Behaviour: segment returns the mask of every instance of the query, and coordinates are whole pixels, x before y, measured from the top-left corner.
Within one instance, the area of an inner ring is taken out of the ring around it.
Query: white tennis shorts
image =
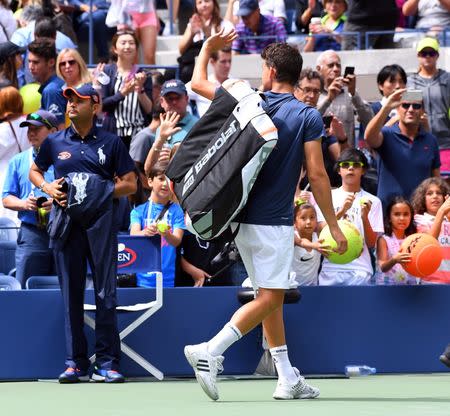
[[[294,226],[277,226],[246,224],[241,223],[240,228],[235,240],[238,249],[250,279],[254,288],[283,289],[289,289],[289,276],[294,250]],[[237,224],[233,223],[231,228],[234,230]]]

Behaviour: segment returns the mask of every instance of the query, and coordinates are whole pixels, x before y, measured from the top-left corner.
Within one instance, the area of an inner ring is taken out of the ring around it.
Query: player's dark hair
[[[310,81],[316,79],[320,81],[321,90],[325,89],[324,88],[324,83],[323,78],[318,71],[314,70],[311,68],[305,68],[305,69],[301,71],[299,78],[295,86],[297,88],[299,88],[302,80],[306,78],[306,79]]]
[[[400,65],[394,64],[392,65],[387,65],[383,67],[380,71],[377,76],[377,86],[384,84],[385,81],[389,79],[392,83],[394,81],[396,76],[399,75],[406,86],[407,81],[407,77],[406,73]],[[379,89],[380,94],[383,95],[383,94],[380,88]]]
[[[424,214],[426,211],[426,205],[425,201],[426,197],[426,193],[428,189],[432,184],[438,186],[444,198],[446,195],[450,195],[450,188],[446,181],[439,177],[432,177],[422,181],[419,185],[414,191],[411,197],[411,202],[414,209],[415,214]]]
[[[50,38],[40,38],[36,39],[28,45],[28,51],[41,58],[43,58],[47,61],[54,58],[56,62],[57,54],[55,44],[55,40]]]
[[[346,161],[357,162],[361,162],[364,164],[363,169],[367,171],[368,165],[368,161],[366,157],[362,151],[358,149],[353,148],[349,148],[342,151],[337,160],[335,166],[335,170],[339,172],[339,163],[342,162]]]
[[[302,68],[303,60],[297,48],[286,43],[272,43],[265,47],[261,54],[261,56],[265,63],[269,68],[275,69],[276,73],[275,80],[279,82],[286,82],[293,86],[297,83]]]
[[[414,210],[412,204],[408,200],[401,196],[396,196],[388,203],[386,210],[385,221],[384,219],[385,225],[385,234],[388,236],[392,236],[393,231],[392,226],[390,219],[391,212],[394,205],[399,204],[403,204],[407,205],[410,211],[411,217],[410,223],[405,230],[405,235],[408,236],[416,232],[416,227],[413,220],[414,214]]]

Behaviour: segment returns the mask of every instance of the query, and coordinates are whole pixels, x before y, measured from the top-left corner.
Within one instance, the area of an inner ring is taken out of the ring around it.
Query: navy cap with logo
[[[22,54],[26,52],[26,49],[19,46],[9,41],[5,41],[7,42],[1,42],[0,45],[0,63],[4,63],[8,57],[19,54]]]
[[[20,123],[19,127],[26,127],[31,125],[34,126],[45,126],[49,129],[54,128],[58,128],[58,121],[54,114],[44,110],[39,109],[35,112],[28,114],[26,120]]]
[[[251,13],[259,8],[259,4],[258,0],[240,0],[239,4],[239,8],[236,14],[238,16],[244,17],[250,15]]]
[[[68,87],[63,90],[63,96],[68,99],[73,93],[77,96],[82,99],[91,99],[95,103],[100,103],[100,96],[97,90],[90,83],[86,83],[78,87],[79,88]]]
[[[161,92],[161,96],[165,96],[169,93],[175,93],[179,95],[187,95],[187,91],[185,85],[181,80],[173,79],[165,82],[162,87]]]

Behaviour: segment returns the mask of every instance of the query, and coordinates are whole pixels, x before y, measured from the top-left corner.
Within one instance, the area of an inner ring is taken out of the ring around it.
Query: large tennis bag
[[[209,109],[186,136],[168,167],[166,173],[173,183],[173,189],[186,215],[186,225],[189,230],[205,240],[213,239],[221,234],[242,209],[246,203],[248,196],[263,165],[278,140],[277,129],[263,108],[264,98],[245,83],[240,81],[235,83],[227,91],[222,87],[218,89]]]

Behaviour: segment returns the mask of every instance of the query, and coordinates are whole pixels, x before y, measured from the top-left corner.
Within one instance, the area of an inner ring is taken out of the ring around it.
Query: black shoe
[[[440,358],[440,361],[448,367],[450,368],[450,359],[446,353],[445,353],[441,355],[440,354],[439,360]]]
[[[83,371],[76,368],[69,367],[62,373],[61,373],[58,379],[59,383],[64,384],[70,384],[82,382],[88,382],[89,380],[89,376],[87,372],[88,371]]]

